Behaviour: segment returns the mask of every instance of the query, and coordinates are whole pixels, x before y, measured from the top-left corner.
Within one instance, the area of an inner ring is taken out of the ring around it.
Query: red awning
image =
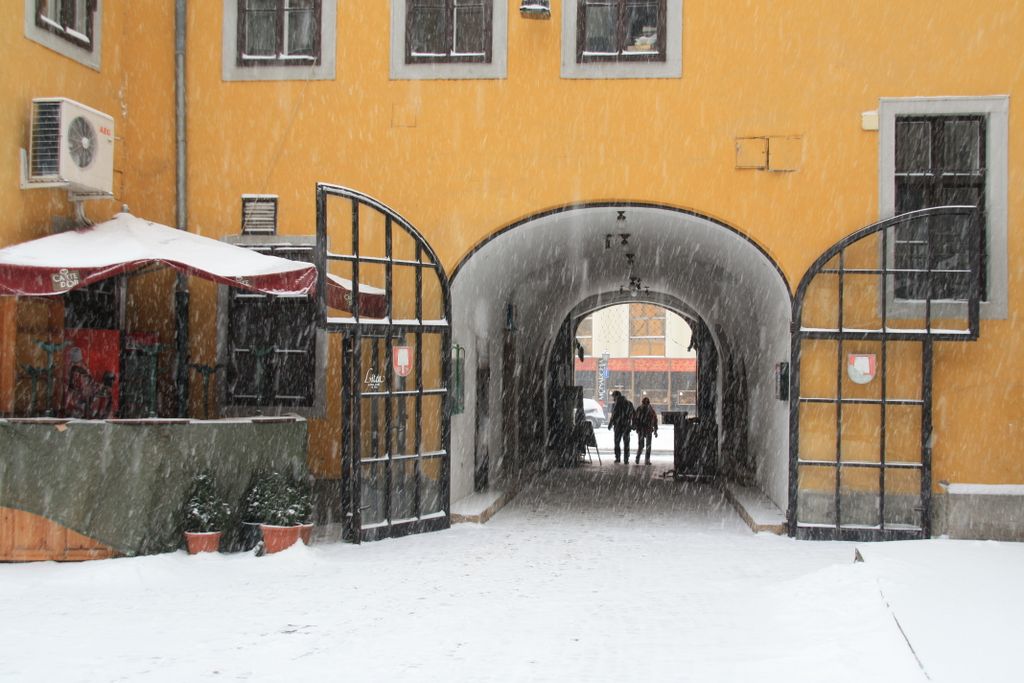
[[[181,272],[245,290],[278,295],[312,295],[316,285],[316,267],[311,264],[268,255],[142,219],[127,213],[120,213],[110,220],[87,228],[56,234],[0,249],[0,295],[47,296],[59,295],[104,279],[131,272],[153,264],[169,266]],[[387,308],[384,290],[361,284],[360,302],[361,316],[382,317]],[[336,276],[328,275],[328,306],[344,311],[350,310],[351,282]]]
[[[0,249],[0,294],[36,296],[58,295],[114,276],[134,271],[152,264],[166,265],[184,273],[247,290],[271,294],[309,294],[315,286],[316,274],[314,265],[266,255],[139,218],[126,213],[120,213],[110,220],[87,228],[60,233]]]
[[[386,291],[360,282],[360,293],[359,297],[361,318],[381,319],[386,315],[387,307]],[[327,279],[327,307],[347,312],[351,311],[351,295],[352,285],[351,281],[328,272]]]

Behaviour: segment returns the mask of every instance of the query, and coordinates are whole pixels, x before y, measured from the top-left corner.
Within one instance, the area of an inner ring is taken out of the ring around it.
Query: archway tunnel
[[[702,401],[711,402],[717,434],[717,473],[759,488],[782,509],[786,508],[788,477],[788,402],[779,394],[778,368],[790,358],[791,289],[777,266],[762,249],[736,229],[692,211],[648,203],[599,203],[568,206],[533,215],[494,233],[459,264],[452,277],[453,339],[462,349],[464,411],[452,417],[451,495],[454,502],[485,488],[507,489],[556,463],[557,397],[560,388],[573,383],[571,332],[585,314],[621,302],[655,303],[683,316],[699,335],[701,357],[712,360],[712,374],[701,381]]]

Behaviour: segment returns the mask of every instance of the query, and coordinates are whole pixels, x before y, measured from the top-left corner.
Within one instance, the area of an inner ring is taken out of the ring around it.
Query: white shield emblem
[[[393,362],[393,368],[396,374],[401,377],[405,377],[410,374],[412,366],[411,352],[409,347],[405,346],[397,346],[392,348]]]
[[[861,384],[866,384],[873,380],[876,373],[876,358],[875,354],[848,354],[848,361],[847,368],[849,377],[854,383]]]

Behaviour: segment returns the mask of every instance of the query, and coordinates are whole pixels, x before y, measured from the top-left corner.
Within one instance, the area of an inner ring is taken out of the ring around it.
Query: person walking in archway
[[[641,454],[646,446],[645,465],[651,465],[652,434],[657,435],[658,420],[656,412],[651,405],[648,397],[644,397],[640,407],[636,412],[635,421],[635,429],[638,434],[638,448],[636,456],[636,464],[640,463]],[[626,458],[628,462],[629,454],[627,449]]]
[[[612,392],[613,405],[607,428],[613,430],[615,459],[616,464],[620,461],[620,453],[624,464],[628,464],[630,457],[630,433],[633,428],[634,406],[617,390]],[[620,452],[620,441],[622,450]]]

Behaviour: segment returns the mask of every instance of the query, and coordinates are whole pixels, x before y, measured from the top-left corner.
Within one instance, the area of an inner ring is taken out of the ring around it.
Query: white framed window
[[[941,97],[881,98],[879,108],[879,211],[882,218],[929,206],[966,203],[978,206],[984,215],[984,299],[981,304],[981,317],[988,319],[1006,319],[1008,312],[1007,208],[1008,119],[1009,98],[1005,96],[982,97]],[[924,303],[913,299],[914,283],[907,281],[887,292],[889,312],[895,317],[918,317],[923,315]],[[932,301],[933,317],[962,315],[962,304]],[[900,245],[894,242],[890,247],[890,262],[914,258],[907,247],[899,254]],[[957,285],[949,282],[947,288],[955,297]]]
[[[102,23],[102,0],[24,0],[24,33],[27,38],[95,70],[100,70]]]
[[[487,63],[491,62],[492,44],[491,35],[494,11],[492,0],[406,0],[405,64],[424,63]]]
[[[507,28],[509,8],[506,3],[489,0],[391,0],[390,75],[393,80],[502,79],[507,77]]]
[[[665,27],[667,0],[577,0],[578,7],[576,45],[577,63],[604,62],[662,62],[666,60],[665,45]]]
[[[563,0],[562,20],[561,77],[568,79],[634,79],[682,78],[683,0]]]
[[[336,52],[337,0],[223,0],[222,53],[222,78],[226,81],[329,80],[335,78]]]

